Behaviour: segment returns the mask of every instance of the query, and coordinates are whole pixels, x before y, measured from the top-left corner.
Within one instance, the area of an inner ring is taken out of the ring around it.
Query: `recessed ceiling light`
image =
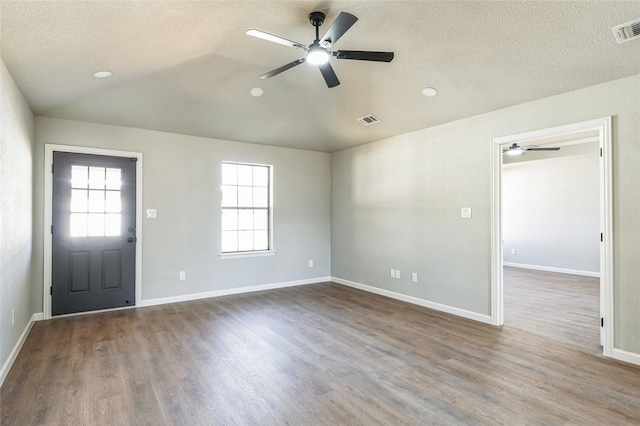
[[[112,72],[108,71],[98,71],[94,73],[93,72],[93,77],[98,78],[107,78],[112,76],[113,74]]]
[[[427,87],[427,88],[422,89],[421,93],[425,96],[430,97],[436,96],[438,92],[437,89],[431,87]]]
[[[264,94],[264,90],[262,88],[256,87],[257,88],[253,88],[250,90],[250,94],[254,97],[259,97],[263,95]]]

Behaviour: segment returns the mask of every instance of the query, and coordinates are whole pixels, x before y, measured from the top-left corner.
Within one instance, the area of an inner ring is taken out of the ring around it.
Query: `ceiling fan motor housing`
[[[323,12],[315,11],[316,12],[311,12],[309,15],[309,20],[312,25],[316,27],[317,27],[321,26],[324,22],[326,16]]]

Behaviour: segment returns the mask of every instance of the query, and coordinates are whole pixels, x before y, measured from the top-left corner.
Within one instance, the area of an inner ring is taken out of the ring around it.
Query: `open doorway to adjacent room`
[[[495,325],[506,325],[578,347],[583,350],[610,355],[613,331],[610,232],[611,200],[610,181],[610,118],[597,120],[494,139],[493,152],[493,251],[492,279],[493,301],[492,317]],[[515,145],[522,151],[513,156],[507,151]]]

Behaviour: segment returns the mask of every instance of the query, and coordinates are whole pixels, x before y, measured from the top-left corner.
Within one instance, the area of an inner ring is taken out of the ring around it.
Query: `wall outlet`
[[[390,276],[391,278],[395,278],[396,276],[396,270],[394,269],[390,269]]]
[[[511,255],[516,255],[516,249],[511,249]]]
[[[308,259],[308,267],[310,267],[310,268],[314,266],[314,262],[311,258],[309,261]]]
[[[11,312],[11,322],[12,326],[15,325],[15,309],[12,309]]]
[[[413,283],[417,283],[418,281],[418,274],[414,272],[413,271],[411,278]]]
[[[146,212],[146,218],[149,219],[156,219],[157,217],[157,209],[147,209]]]
[[[461,218],[471,218],[472,216],[472,211],[471,207],[464,207],[462,208],[461,209]]]
[[[179,279],[182,280],[186,280],[186,271],[180,271],[179,274]]]
[[[400,274],[400,270],[398,270],[400,269],[396,270],[396,274],[395,278],[398,279],[400,279],[401,275]]]

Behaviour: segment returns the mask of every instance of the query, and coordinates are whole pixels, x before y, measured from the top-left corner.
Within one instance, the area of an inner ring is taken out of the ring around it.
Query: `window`
[[[271,250],[271,166],[222,162],[222,215],[221,248],[223,254],[255,252]]]
[[[71,169],[70,232],[71,237],[87,237],[119,236],[121,232],[121,169],[100,167],[73,165]]]

